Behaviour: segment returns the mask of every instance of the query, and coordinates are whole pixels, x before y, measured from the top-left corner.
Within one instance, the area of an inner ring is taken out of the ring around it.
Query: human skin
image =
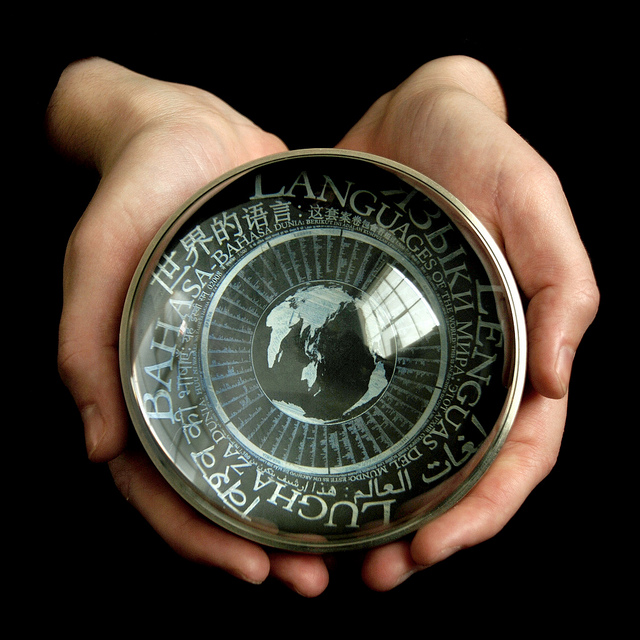
[[[129,421],[121,390],[118,363],[118,335],[125,294],[138,261],[159,227],[197,190],[237,165],[286,149],[285,142],[263,130],[215,96],[195,87],[158,81],[96,57],[75,63],[65,70],[51,100],[47,119],[50,139],[60,152],[99,171],[100,184],[69,239],[64,268],[64,295],[59,337],[59,370],[82,415],[89,459],[108,463],[119,490],[175,550],[188,559],[219,568],[251,583],[261,583],[270,575],[304,596],[314,597],[326,589],[331,574],[323,556],[270,551],[219,528],[195,513],[165,482],[144,454],[128,446]],[[573,356],[598,307],[598,288],[562,187],[553,169],[506,123],[506,107],[500,87],[489,68],[474,59],[456,56],[429,61],[392,91],[380,97],[339,143],[338,147],[377,154],[405,164],[429,176],[459,198],[481,220],[504,251],[526,300],[529,349],[528,384],[518,416],[500,453],[483,478],[457,506],[406,539],[367,552],[362,567],[362,579],[372,590],[390,590],[415,572],[435,564],[459,550],[495,536],[554,465],[562,439]]]

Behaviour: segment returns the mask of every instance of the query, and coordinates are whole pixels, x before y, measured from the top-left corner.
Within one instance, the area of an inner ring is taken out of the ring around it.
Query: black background
[[[155,631],[182,622],[189,637],[210,637],[223,633],[346,634],[384,633],[388,622],[395,636],[439,630],[453,636],[484,629],[512,636],[535,630],[615,629],[630,614],[626,576],[634,571],[636,532],[633,516],[637,501],[623,473],[638,466],[633,447],[638,423],[633,378],[622,365],[635,363],[634,281],[629,279],[624,244],[636,230],[634,183],[624,181],[622,146],[630,146],[635,129],[625,125],[625,65],[635,51],[618,32],[628,18],[620,15],[608,20],[556,16],[483,12],[486,21],[469,19],[461,9],[443,17],[400,4],[348,18],[340,8],[257,16],[251,9],[203,14],[179,9],[134,23],[112,8],[79,17],[79,22],[69,26],[70,15],[39,16],[43,30],[30,42],[38,53],[36,62],[19,50],[7,64],[18,71],[19,81],[9,83],[11,113],[22,120],[12,170],[31,182],[19,190],[16,214],[11,214],[19,242],[16,261],[32,265],[19,290],[7,293],[8,340],[20,350],[13,361],[26,365],[5,389],[8,405],[5,426],[12,442],[11,467],[5,467],[6,525],[11,537],[5,548],[11,596],[8,611],[28,628],[118,632],[133,627]],[[389,594],[372,593],[360,584],[355,556],[334,576],[325,594],[307,601],[271,580],[261,586],[246,585],[215,570],[191,564],[175,555],[115,490],[106,467],[87,462],[82,427],[72,401],[57,377],[55,354],[61,299],[61,270],[66,240],[96,186],[96,176],[62,162],[47,146],[40,128],[46,103],[64,66],[76,58],[97,54],[158,78],[198,85],[213,92],[264,128],[281,136],[290,148],[333,146],[378,96],[397,85],[423,62],[459,52],[487,61],[501,80],[508,99],[510,122],[552,165],[561,178],[584,241],[590,253],[602,293],[601,312],[583,341],[574,366],[569,417],[558,464],[499,535],[415,576]]]

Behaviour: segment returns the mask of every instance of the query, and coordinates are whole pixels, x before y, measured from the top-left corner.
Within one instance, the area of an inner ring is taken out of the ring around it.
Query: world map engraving
[[[286,413],[297,419],[313,423],[321,423],[345,419],[361,413],[380,396],[389,383],[395,358],[383,358],[380,337],[383,320],[379,309],[374,309],[363,293],[356,298],[338,283],[321,283],[302,287],[277,304],[267,315],[265,324],[271,333],[266,351],[268,371],[261,377],[261,385],[273,403]]]
[[[437,398],[444,364],[442,357],[443,334],[428,300],[377,241],[356,233],[328,233],[322,237],[309,230],[279,237],[280,241],[248,254],[231,272],[209,308],[205,341],[209,395],[226,427],[251,452],[273,463],[281,460],[305,473],[336,474],[374,461],[400,446],[420,426],[430,404]]]

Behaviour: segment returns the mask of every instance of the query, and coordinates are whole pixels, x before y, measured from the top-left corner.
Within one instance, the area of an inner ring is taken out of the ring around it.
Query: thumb
[[[126,274],[135,268],[131,258],[127,258],[123,245],[108,237],[108,231],[89,215],[81,219],[69,241],[65,258],[63,286],[63,306],[59,329],[58,366],[61,378],[73,396],[83,420],[87,452],[90,459],[99,462],[111,460],[125,448],[128,432],[128,415],[121,389],[119,370],[118,340],[120,316],[126,294],[128,279]],[[97,192],[89,211],[101,197]],[[104,249],[114,244],[109,251]]]
[[[514,177],[503,183],[498,206],[505,252],[528,304],[526,311],[529,349],[529,374],[535,390],[547,398],[558,399],[564,397],[568,389],[573,359],[584,334],[594,319],[599,305],[599,292],[588,254],[581,240],[571,211],[557,176],[540,157],[529,165],[528,188],[523,188],[524,180],[516,180],[521,187],[517,191],[512,184]]]

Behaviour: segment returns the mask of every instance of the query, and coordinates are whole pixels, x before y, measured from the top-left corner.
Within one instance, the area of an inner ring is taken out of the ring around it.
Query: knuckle
[[[59,375],[65,384],[74,379],[81,369],[82,360],[82,356],[76,345],[72,341],[61,339],[59,343],[57,357],[57,366]]]
[[[575,303],[578,308],[593,319],[597,313],[600,305],[601,295],[600,290],[594,278],[589,278],[580,282],[576,290],[575,299]]]
[[[570,290],[565,293],[565,304],[571,318],[573,318],[574,326],[579,328],[582,333],[592,324],[599,310],[601,293],[593,277],[584,277],[586,278],[573,280],[570,285]]]

